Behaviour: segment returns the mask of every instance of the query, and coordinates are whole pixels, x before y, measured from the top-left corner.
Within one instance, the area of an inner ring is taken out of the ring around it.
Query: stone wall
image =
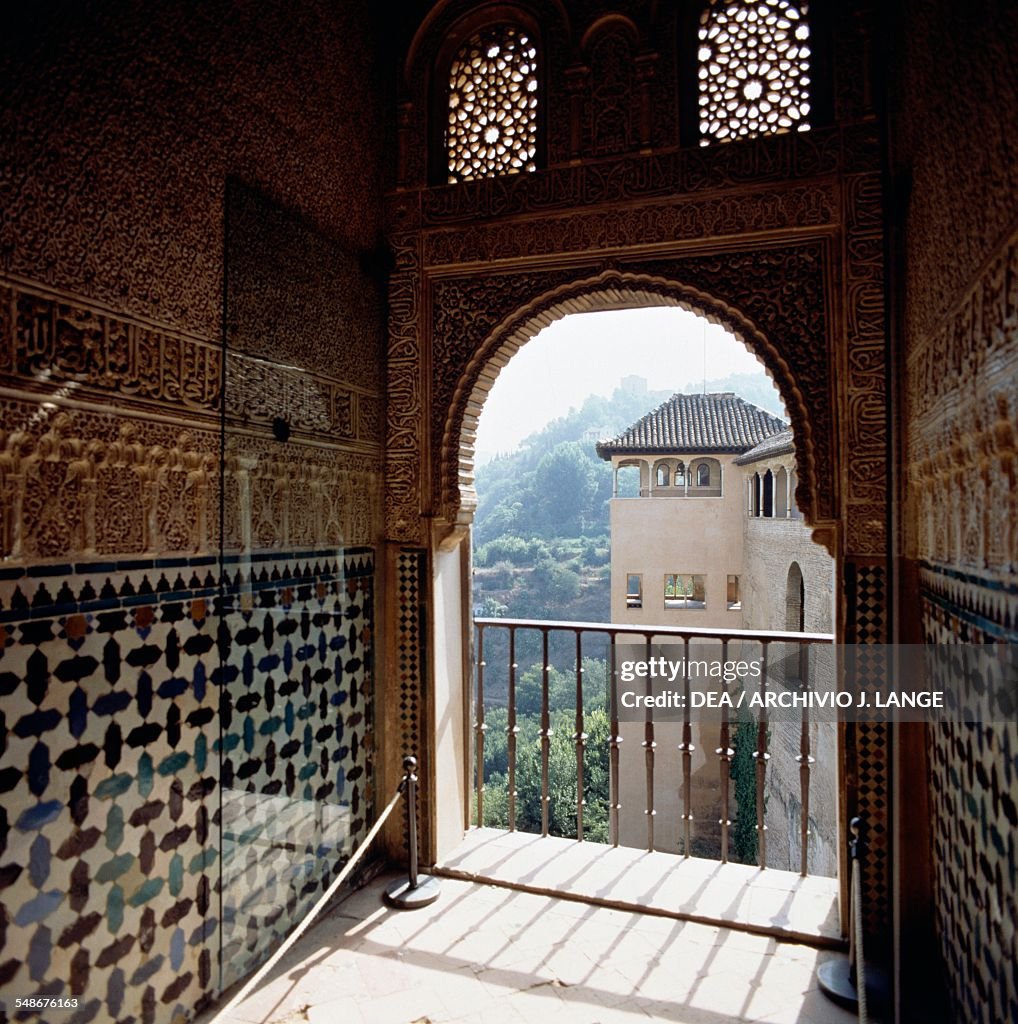
[[[812,540],[810,530],[801,519],[774,519],[745,517],[744,558],[742,585],[744,622],[747,628],[765,630],[798,629],[797,624],[787,622],[788,576],[793,563],[799,566],[804,584],[804,627],[807,632],[833,633],[834,562],[826,550]],[[801,855],[800,824],[801,807],[799,770],[800,728],[778,722],[772,728],[767,814],[769,859],[774,866],[797,871]],[[810,872],[835,877],[838,872],[838,773],[839,755],[835,723],[813,721],[810,725],[810,744],[815,763],[811,769],[808,862]],[[824,688],[831,684],[831,658],[821,654],[810,661],[815,684]]]
[[[256,964],[328,882],[372,816],[374,601],[380,509],[384,313],[377,277],[383,140],[362,125],[381,120],[384,104],[366,4],[262,3],[248,8],[215,0],[203,6],[46,3],[12,13],[0,44],[0,408],[0,692],[1,1003],[38,992],[79,1001],[61,1020],[183,1021],[227,983]]]
[[[928,642],[1016,641],[1018,595],[1018,492],[1017,481],[1018,363],[1016,285],[1018,278],[1018,222],[1015,217],[1018,171],[1013,142],[1018,135],[1018,85],[1010,71],[1018,28],[1018,9],[1007,3],[984,2],[963,10],[946,2],[904,3],[892,138],[905,270],[899,286],[903,342],[905,544],[921,603],[904,607],[906,625]],[[1012,725],[988,727],[957,725],[930,729],[929,741],[932,867],[937,931],[956,1020],[988,1022],[1018,1018],[1017,943],[1012,923],[1018,910],[1015,801],[1018,730]]]

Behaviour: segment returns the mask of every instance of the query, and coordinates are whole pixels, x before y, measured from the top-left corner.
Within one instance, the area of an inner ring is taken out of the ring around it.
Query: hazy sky
[[[501,372],[485,404],[480,420],[476,448],[480,456],[513,450],[522,439],[582,403],[589,394],[610,396],[623,378],[632,375],[646,377],[649,390],[702,391],[703,382],[737,373],[763,373],[762,364],[726,330],[675,306],[568,315],[550,325],[528,342]]]

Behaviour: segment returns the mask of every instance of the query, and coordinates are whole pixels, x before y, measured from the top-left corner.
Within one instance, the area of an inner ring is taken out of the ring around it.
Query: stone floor
[[[838,879],[819,876],[801,877],[798,873],[668,854],[488,828],[468,829],[463,841],[439,866],[439,872],[467,880],[492,882],[541,894],[561,894],[626,910],[648,910],[653,913],[683,917],[700,923],[731,926],[828,948],[844,948],[838,905]]]
[[[311,928],[256,991],[227,1016],[217,1017],[215,1007],[199,1019],[199,1024],[432,1024],[455,1021],[459,1024],[638,1024],[647,1020],[688,1024],[721,1024],[734,1021],[774,1024],[851,1024],[856,1018],[832,1004],[816,989],[816,965],[837,954],[724,928],[634,913],[456,879],[443,879],[440,900],[422,911],[395,911],[382,906],[381,893],[391,876],[383,876],[347,899],[337,911]]]

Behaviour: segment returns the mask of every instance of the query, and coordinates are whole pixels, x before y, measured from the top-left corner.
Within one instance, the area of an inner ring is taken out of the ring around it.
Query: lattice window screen
[[[703,10],[699,32],[699,110],[701,145],[754,137],[759,135],[809,129],[810,37],[806,3],[794,5],[784,0],[765,0],[734,2],[716,0]]]
[[[473,35],[457,52],[450,66],[446,146],[449,183],[534,170],[537,141],[537,49],[523,32],[510,24],[489,27]]]

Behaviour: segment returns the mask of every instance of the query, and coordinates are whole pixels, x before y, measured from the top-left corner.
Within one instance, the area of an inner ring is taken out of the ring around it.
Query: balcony
[[[715,486],[665,486],[657,485],[640,489],[637,497],[644,498],[650,497],[657,498],[720,498],[724,496],[723,487],[719,484]],[[615,494],[615,498],[623,498],[626,496]]]
[[[441,899],[429,907],[412,913],[384,908],[380,894],[392,876],[385,876],[362,889],[308,931],[259,988],[216,1024],[406,1024],[416,1022],[471,1024],[543,1024],[552,1019],[563,1024],[631,1024],[648,1020],[703,1024],[759,1021],[769,1024],[851,1024],[857,1018],[829,1002],[816,988],[816,970],[832,953],[734,930],[452,879],[443,879]],[[198,1018],[197,1024],[212,1024],[215,1008]]]
[[[556,894],[630,912],[647,912],[827,946],[842,944],[837,857],[835,725],[812,722],[804,708],[796,721],[745,723],[723,708],[715,725],[694,722],[689,706],[662,723],[651,710],[625,722],[613,652],[626,643],[649,651],[667,643],[688,654],[712,644],[722,662],[750,647],[763,653],[759,693],[778,687],[808,690],[818,675],[818,653],[830,654],[833,636],[822,634],[477,618],[475,719],[474,824],[459,847],[438,868],[453,877],[510,886],[537,894]],[[589,678],[601,664],[605,675],[603,698]],[[740,742],[752,759],[737,765]],[[817,769],[826,785],[815,791]],[[815,863],[823,864],[823,873],[810,873]]]

